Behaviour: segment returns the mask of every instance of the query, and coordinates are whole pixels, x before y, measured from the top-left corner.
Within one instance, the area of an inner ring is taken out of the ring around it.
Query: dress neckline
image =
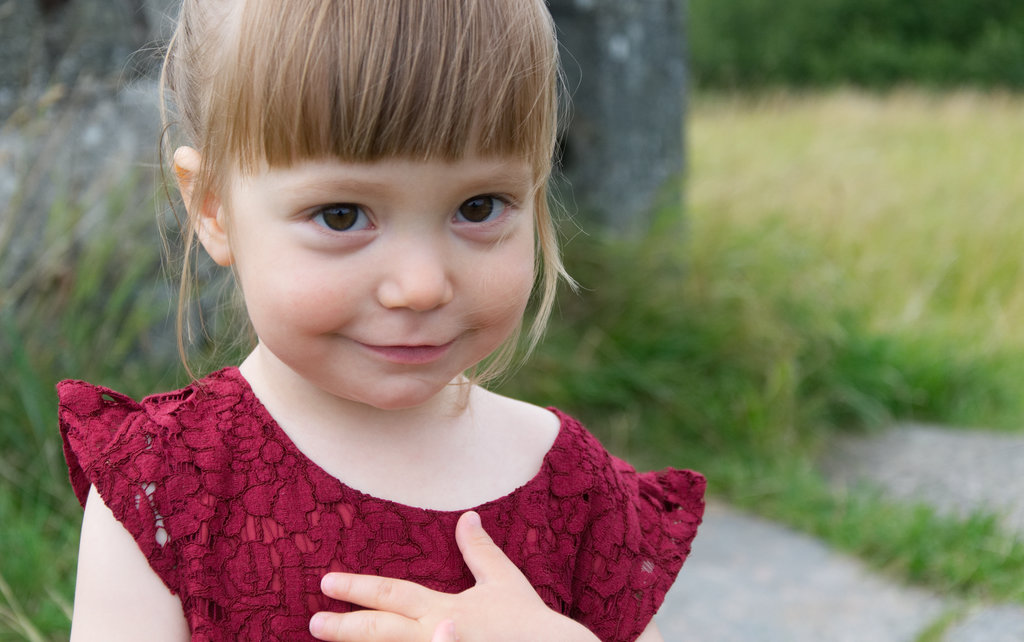
[[[287,452],[297,458],[314,475],[340,489],[343,496],[353,503],[373,503],[390,507],[394,512],[427,514],[440,517],[447,516],[453,519],[468,511],[480,512],[511,502],[540,486],[546,485],[552,469],[552,459],[565,448],[563,442],[570,438],[569,429],[571,418],[556,408],[548,407],[559,419],[559,428],[555,439],[542,459],[540,468],[528,481],[502,496],[468,507],[452,510],[447,510],[416,506],[370,494],[349,485],[325,470],[303,452],[299,448],[274,418],[252,389],[249,383],[236,366],[229,366],[206,376],[206,380],[217,379],[224,380],[235,386],[240,394],[249,401],[260,423],[272,429],[274,439],[280,442]]]

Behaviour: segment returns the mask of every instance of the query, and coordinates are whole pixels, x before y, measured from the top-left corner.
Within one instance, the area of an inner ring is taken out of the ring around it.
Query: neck
[[[501,497],[526,483],[535,475],[558,432],[558,419],[547,411],[473,387],[463,377],[418,406],[391,410],[378,408],[335,396],[311,384],[265,350],[257,348],[239,368],[252,390],[299,450],[326,472],[351,487],[371,495],[414,506],[444,510],[459,510]]]

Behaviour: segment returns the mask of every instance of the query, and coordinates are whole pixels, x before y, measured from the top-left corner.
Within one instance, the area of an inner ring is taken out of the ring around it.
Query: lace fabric
[[[319,592],[319,579],[329,571],[343,570],[412,580],[436,591],[459,592],[474,583],[453,538],[460,511],[433,511],[379,499],[346,486],[306,458],[273,420],[235,368],[227,368],[176,392],[134,400],[108,389],[70,380],[59,384],[61,430],[73,488],[83,505],[91,484],[137,542],[155,572],[181,600],[195,640],[273,639],[308,640],[308,618],[318,610],[348,611],[354,606],[326,598]],[[601,640],[633,640],[646,628],[687,556],[703,512],[704,477],[690,471],[639,472],[608,453],[576,420],[556,410],[562,426],[537,475],[518,490],[475,508],[493,539],[522,571],[550,607],[587,625]]]

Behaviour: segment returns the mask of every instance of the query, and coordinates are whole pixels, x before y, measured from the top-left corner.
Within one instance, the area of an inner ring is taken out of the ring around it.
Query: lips
[[[441,359],[451,347],[454,341],[439,345],[380,345],[362,344],[365,348],[392,363],[408,365],[416,365],[427,364]]]

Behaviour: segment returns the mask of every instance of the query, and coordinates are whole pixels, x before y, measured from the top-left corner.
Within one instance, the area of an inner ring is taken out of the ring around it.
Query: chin
[[[445,384],[439,387],[435,386],[422,386],[415,389],[397,390],[393,391],[389,395],[380,393],[369,395],[357,401],[381,410],[405,410],[420,407],[432,401],[449,388],[449,384]]]

